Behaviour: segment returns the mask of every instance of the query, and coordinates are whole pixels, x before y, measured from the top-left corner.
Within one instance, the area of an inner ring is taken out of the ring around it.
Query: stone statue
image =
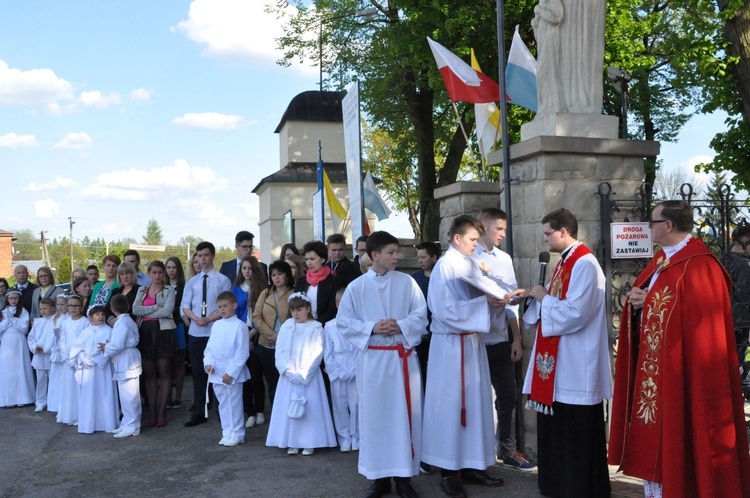
[[[538,115],[555,114],[602,114],[604,33],[606,0],[539,0],[532,23],[538,47],[537,72],[538,104]]]

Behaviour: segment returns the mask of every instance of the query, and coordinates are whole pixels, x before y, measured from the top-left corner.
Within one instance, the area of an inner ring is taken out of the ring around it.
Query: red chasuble
[[[609,462],[628,475],[663,484],[663,497],[750,497],[750,462],[738,366],[738,359],[729,297],[730,279],[712,252],[699,239],[693,238],[669,260],[661,249],[634,282],[634,286],[647,289],[653,275],[658,272],[658,278],[646,297],[643,309],[634,314],[630,302],[626,301],[621,322],[615,380],[609,452]]]

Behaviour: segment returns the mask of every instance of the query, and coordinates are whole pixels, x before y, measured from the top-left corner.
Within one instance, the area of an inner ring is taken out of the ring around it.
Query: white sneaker
[[[46,407],[46,405],[36,405],[35,412],[43,412]]]
[[[351,445],[351,450],[354,451],[359,451],[359,441],[353,441]]]
[[[288,455],[296,455],[299,453],[299,449],[297,448],[289,448],[287,452]]]
[[[256,425],[260,425],[264,424],[265,420],[264,415],[263,413],[257,413],[255,418],[256,420]]]
[[[256,426],[256,417],[254,416],[249,416],[245,424],[246,429],[247,428],[251,428]]]
[[[140,430],[133,431],[133,432],[122,430],[121,431],[115,434],[113,438],[126,438],[131,436],[135,436],[139,435],[140,431]]]
[[[226,442],[228,438],[224,437],[222,437],[218,443],[218,444],[223,446]]]
[[[111,431],[108,431],[108,433],[113,434],[117,434],[123,431],[122,427],[119,427]]]
[[[308,456],[313,455],[315,449],[309,448],[302,450],[302,455],[304,456]]]
[[[231,438],[228,438],[224,441],[223,446],[228,447],[233,447],[244,443],[244,440],[234,438],[230,437]]]
[[[351,450],[351,445],[349,444],[341,444],[340,447],[340,451],[343,452],[350,452]]]

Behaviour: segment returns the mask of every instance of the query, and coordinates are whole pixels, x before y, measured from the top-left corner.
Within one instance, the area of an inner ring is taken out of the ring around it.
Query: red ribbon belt
[[[476,332],[460,333],[459,336],[460,336],[461,360],[461,424],[462,428],[466,428],[466,400],[465,365],[465,358],[464,353],[465,349],[464,344],[464,337],[468,335],[472,335]]]
[[[402,370],[404,382],[404,386],[406,401],[410,430],[410,436],[412,433],[412,417],[411,400],[410,383],[408,363],[408,358],[414,350],[412,349],[405,349],[402,343],[397,345],[387,346],[381,346],[369,345],[367,349],[375,350],[397,351],[402,360]],[[412,457],[414,457],[415,451],[414,453],[413,440],[411,444],[412,453]]]

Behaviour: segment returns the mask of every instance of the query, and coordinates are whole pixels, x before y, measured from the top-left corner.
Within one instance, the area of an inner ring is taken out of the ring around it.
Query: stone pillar
[[[435,189],[434,197],[440,204],[440,213],[441,221],[439,230],[441,247],[445,250],[449,246],[448,234],[452,221],[458,216],[465,214],[477,217],[482,208],[491,207],[501,208],[500,198],[503,191],[502,184],[495,182],[468,182],[462,181]]]
[[[606,181],[612,185],[613,192],[626,196],[633,194],[640,186],[644,177],[643,161],[645,157],[658,155],[660,147],[658,142],[615,139],[553,136],[538,136],[514,145],[510,147],[511,167],[510,174],[511,180],[512,226],[514,242],[514,264],[519,287],[529,287],[537,281],[539,269],[538,256],[540,252],[548,250],[543,241],[541,220],[544,215],[558,208],[566,208],[576,215],[579,225],[578,238],[596,254],[601,255],[600,243],[602,239],[601,226],[599,199],[596,194],[599,183]],[[524,450],[532,459],[536,459],[536,417],[525,416],[523,426]],[[523,339],[525,351],[523,367],[525,373],[534,339],[534,330],[525,330]],[[490,154],[488,163],[502,165],[501,150]],[[551,266],[557,263],[560,255],[552,254]]]

